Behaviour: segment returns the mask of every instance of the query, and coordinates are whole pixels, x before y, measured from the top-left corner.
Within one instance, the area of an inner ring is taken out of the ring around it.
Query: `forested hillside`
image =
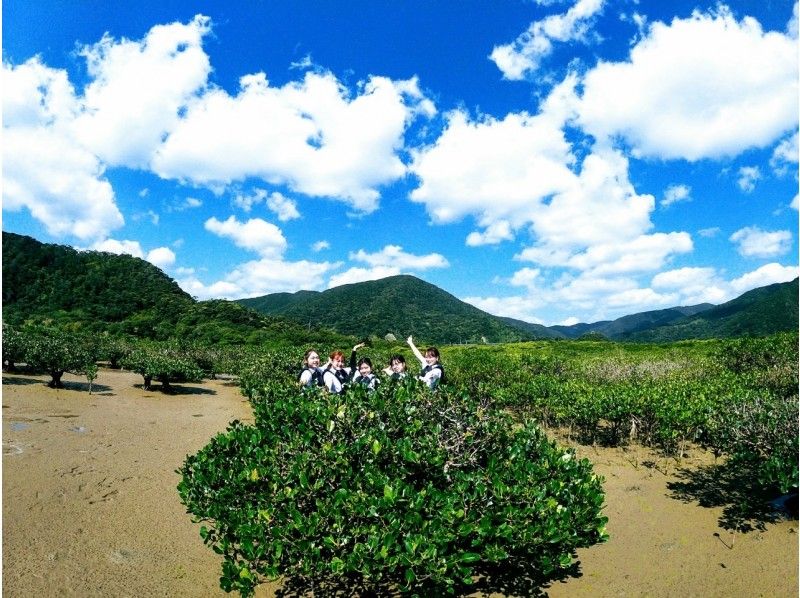
[[[748,291],[736,299],[673,322],[672,324],[626,335],[623,339],[650,342],[663,342],[687,339],[722,338],[745,336],[764,336],[783,331],[798,331],[798,278],[790,282],[773,284]]]
[[[467,342],[510,342],[545,337],[510,326],[497,317],[488,314],[431,284],[409,275],[399,275],[378,280],[346,285],[315,293],[307,291],[291,294],[284,293],[249,299],[239,300],[243,304],[267,314],[279,314],[307,324],[329,327],[342,333],[361,336],[394,334],[399,339],[411,334],[426,342],[444,344],[455,344]]]
[[[135,257],[95,251],[80,251],[67,246],[44,244],[30,237],[3,232],[3,322],[10,325],[45,324],[88,332],[156,339],[178,338],[182,340],[219,344],[280,344],[314,342],[351,343],[340,334],[302,325],[281,318],[265,316],[234,302],[219,300],[197,302],[164,273],[150,263]]]

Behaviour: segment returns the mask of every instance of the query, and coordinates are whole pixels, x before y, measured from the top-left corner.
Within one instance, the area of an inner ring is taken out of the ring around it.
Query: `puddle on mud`
[[[12,431],[20,431],[25,430],[30,428],[30,424],[29,423],[21,422],[11,422],[9,426]]]
[[[70,430],[71,431],[78,433],[83,433],[87,432],[87,428],[83,426],[77,426],[70,428]]]

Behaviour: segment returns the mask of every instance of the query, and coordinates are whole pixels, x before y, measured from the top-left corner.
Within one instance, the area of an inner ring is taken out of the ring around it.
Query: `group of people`
[[[303,369],[299,378],[300,385],[304,387],[325,386],[330,393],[340,394],[347,384],[360,384],[373,391],[380,383],[380,378],[375,374],[371,360],[366,356],[356,361],[357,351],[366,344],[362,343],[353,346],[348,367],[344,367],[344,354],[340,351],[331,352],[328,362],[322,365],[319,353],[312,349],[306,351],[303,361]],[[428,347],[424,354],[413,344],[413,337],[409,335],[407,342],[416,358],[420,362],[421,370],[417,378],[425,383],[430,389],[434,389],[444,380],[444,369],[440,362],[440,355],[437,347]],[[407,376],[405,358],[399,354],[395,354],[390,357],[388,364],[382,371],[388,379],[396,380]]]

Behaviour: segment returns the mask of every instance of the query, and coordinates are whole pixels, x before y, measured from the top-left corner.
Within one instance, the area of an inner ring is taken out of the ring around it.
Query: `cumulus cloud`
[[[362,249],[348,255],[351,260],[365,263],[374,268],[392,268],[400,270],[425,270],[433,268],[443,268],[450,265],[445,257],[437,253],[433,253],[425,255],[416,255],[404,252],[401,246],[395,245],[387,245],[380,252],[368,253]]]
[[[504,220],[500,220],[495,222],[490,223],[483,232],[472,231],[466,238],[466,245],[471,246],[493,245],[504,241],[513,240],[514,234],[510,222]]]
[[[800,204],[800,194],[796,194],[789,206],[797,211]]]
[[[432,115],[435,111],[432,103],[421,93],[416,79],[396,81],[383,77],[372,77],[364,84],[362,92],[355,96],[330,73],[307,72],[302,81],[289,83],[281,87],[271,86],[263,72],[241,77],[239,91],[234,97],[221,89],[210,89],[191,103],[187,111],[155,153],[152,166],[159,175],[213,187],[255,177],[274,184],[284,183],[297,192],[313,196],[333,197],[346,202],[359,211],[370,212],[376,208],[379,195],[377,188],[403,176],[407,169],[396,153],[403,147],[403,135],[410,122],[420,114]]]
[[[770,263],[743,275],[731,281],[731,286],[737,294],[740,294],[753,289],[771,284],[790,281],[798,277],[799,270],[797,266],[784,266],[777,263]]]
[[[691,187],[683,184],[675,184],[668,187],[664,193],[664,197],[660,203],[661,206],[665,208],[675,203],[687,201],[691,201]]]
[[[125,254],[140,258],[144,258],[144,254],[139,242],[131,240],[117,240],[109,238],[104,240],[96,242],[91,246],[91,250],[101,251],[121,255]]]
[[[516,297],[463,297],[462,300],[488,313],[499,316],[513,318],[528,322],[543,324],[537,315],[536,310],[542,307],[543,302],[532,296]]]
[[[761,179],[761,174],[758,166],[747,166],[739,168],[737,183],[740,189],[745,193],[751,193],[755,188],[757,181]]]
[[[594,18],[603,8],[604,0],[578,0],[565,14],[551,15],[542,20],[534,22],[510,44],[495,46],[490,56],[502,73],[504,78],[510,80],[520,80],[538,69],[542,60],[553,52],[553,42],[564,42],[577,41],[586,42]]]
[[[401,272],[400,268],[393,266],[377,266],[370,268],[353,267],[341,273],[331,276],[328,284],[328,288],[332,288],[340,285],[376,280],[400,274]]]
[[[764,32],[757,20],[747,17],[738,22],[724,5],[712,13],[695,12],[687,19],[676,18],[669,24],[653,22],[644,38],[632,48],[628,62],[602,62],[587,73],[583,81],[583,93],[577,105],[577,123],[602,144],[618,138],[624,139],[637,157],[696,160],[736,155],[749,148],[767,146],[797,125],[798,67],[797,38],[780,32]]]
[[[71,125],[80,108],[72,87],[63,71],[48,68],[36,58],[18,66],[3,65],[3,209],[16,210],[27,208],[35,219],[41,222],[50,234],[57,236],[73,235],[83,241],[100,240],[125,223],[123,217],[115,203],[115,194],[109,182],[104,178],[105,168],[95,155],[75,142]]]
[[[154,151],[161,143],[162,138],[177,125],[180,110],[205,87],[211,68],[209,60],[202,47],[202,40],[211,30],[210,18],[198,14],[188,24],[176,23],[154,26],[141,41],[117,40],[106,34],[98,43],[81,48],[80,54],[85,58],[91,81],[84,91],[82,101],[84,109],[74,123],[77,138],[108,165],[122,165],[141,168],[147,166]]]
[[[778,256],[787,253],[791,247],[792,234],[789,230],[766,231],[754,226],[740,229],[731,235],[729,240],[738,245],[738,252],[745,257],[765,258]]]
[[[330,248],[330,243],[326,240],[322,240],[315,242],[312,246],[313,251],[318,252]]]
[[[266,258],[275,258],[282,255],[287,245],[286,239],[281,231],[277,226],[258,218],[251,219],[243,223],[237,220],[234,216],[230,216],[226,221],[220,221],[213,216],[205,222],[205,229],[221,237],[226,237],[232,240],[235,245],[244,249],[257,252]]]
[[[148,252],[146,260],[161,269],[165,269],[171,266],[175,263],[176,257],[175,253],[170,249],[166,247],[159,247]]]
[[[246,262],[237,266],[220,280],[207,285],[191,274],[177,281],[185,291],[200,299],[220,298],[235,299],[251,297],[280,292],[294,292],[300,290],[323,290],[326,275],[342,265],[338,262],[334,263],[303,260],[291,262],[280,259],[265,258],[258,260]]]
[[[663,292],[668,291],[679,294],[678,303],[682,305],[693,305],[703,303],[709,303],[718,304],[726,301],[731,298],[728,285],[718,274],[715,268],[707,267],[685,267],[659,273],[651,280],[651,286],[655,289]]]

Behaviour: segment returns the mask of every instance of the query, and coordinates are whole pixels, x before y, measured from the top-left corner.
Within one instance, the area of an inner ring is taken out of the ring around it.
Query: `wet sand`
[[[172,396],[141,389],[141,377],[130,373],[102,369],[90,396],[85,379],[65,375],[66,390],[47,389],[44,376],[3,374],[3,595],[9,597],[46,596],[224,596],[218,585],[220,558],[202,544],[198,530],[180,503],[176,488],[179,478],[175,472],[187,454],[196,452],[233,419],[251,420],[250,408],[233,383],[219,380],[178,387],[180,392]],[[703,484],[693,481],[694,492],[675,493],[676,484],[685,483],[693,471],[708,466],[714,458],[695,449],[680,465],[643,452],[581,447],[580,453],[594,461],[596,472],[605,477],[609,542],[579,551],[580,574],[542,590],[550,596],[796,596],[798,592],[798,521],[784,517],[747,533],[733,533],[721,526],[725,506],[699,507]],[[262,597],[274,596],[279,584],[264,584],[256,594]]]

